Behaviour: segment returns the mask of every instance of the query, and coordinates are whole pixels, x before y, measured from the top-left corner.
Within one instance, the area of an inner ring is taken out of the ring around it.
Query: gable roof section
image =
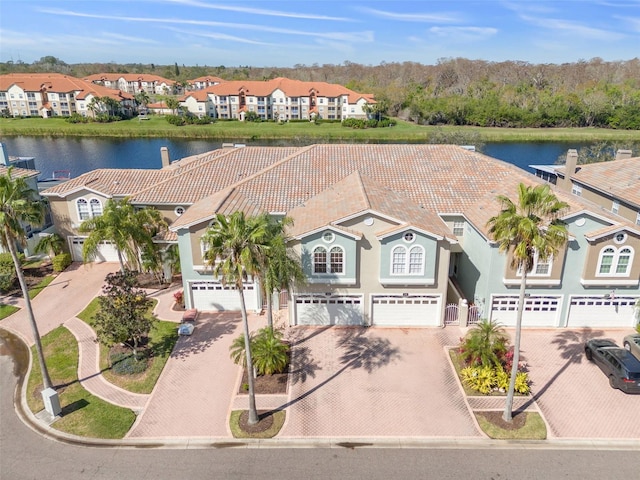
[[[132,100],[134,97],[127,93],[112,89],[76,78],[61,74],[50,73],[42,74],[18,73],[14,73],[0,76],[0,91],[6,91],[10,86],[15,84],[26,92],[37,92],[42,91],[62,93],[78,92],[75,97],[81,100],[85,98],[90,94],[97,96],[106,96],[120,101],[125,100]]]
[[[246,216],[258,215],[265,212],[259,206],[250,201],[237,190],[232,187],[218,192],[209,196],[191,207],[170,226],[171,231],[176,232],[181,229],[193,226],[214,218],[216,214],[229,215],[237,211],[243,211]]]
[[[357,171],[354,172],[301,205],[290,210],[287,214],[293,219],[294,223],[289,232],[293,236],[299,238],[330,225],[340,228],[343,221],[358,215],[362,215],[368,212],[377,213],[393,220],[399,224],[383,233],[389,234],[393,231],[405,229],[412,225],[421,230],[433,233],[440,237],[445,237],[448,233],[446,227],[437,215],[419,207],[407,199]]]
[[[108,80],[112,82],[117,81],[121,78],[128,82],[135,82],[139,81],[144,82],[153,82],[164,83],[172,85],[176,82],[154,74],[126,73],[99,73],[90,75],[84,78],[85,81],[91,82]]]
[[[45,190],[41,194],[48,197],[64,197],[82,190],[88,190],[102,194],[108,197],[121,196],[129,196],[143,188],[157,184],[167,177],[174,174],[168,170],[132,169],[98,169],[86,173]]]
[[[578,166],[576,173],[571,176],[572,179],[580,183],[640,208],[640,157],[624,159],[598,163],[587,164]]]

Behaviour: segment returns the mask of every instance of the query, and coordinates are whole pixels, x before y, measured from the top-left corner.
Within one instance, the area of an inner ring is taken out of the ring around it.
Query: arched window
[[[424,249],[420,246],[413,246],[408,250],[405,246],[400,245],[393,248],[392,252],[391,273],[395,275],[422,275],[424,272]]]
[[[91,216],[94,217],[102,215],[103,212],[102,207],[102,203],[97,198],[93,198],[90,200],[90,204]]]
[[[90,218],[90,214],[88,202],[83,198],[79,198],[76,202],[78,213],[78,217],[80,221],[86,220],[86,219]]]
[[[313,251],[313,274],[344,274],[344,251],[341,247],[335,246],[331,248],[328,252],[326,248],[322,246],[317,246]]]
[[[344,273],[344,255],[343,250],[339,247],[336,246],[330,249],[330,273],[340,274]]]
[[[314,273],[327,273],[327,250],[323,247],[319,246],[314,249],[313,256],[313,269]]]
[[[392,274],[405,274],[406,258],[406,248],[403,246],[396,246],[392,251]]]
[[[621,247],[619,250],[611,246],[607,246],[602,249],[599,256],[597,271],[597,276],[628,276],[630,273],[634,253],[632,247]]]

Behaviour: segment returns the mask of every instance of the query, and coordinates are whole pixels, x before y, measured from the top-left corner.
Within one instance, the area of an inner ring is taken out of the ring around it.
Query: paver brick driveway
[[[448,362],[443,345],[456,345],[461,332],[456,326],[445,329],[427,329],[323,328],[295,327],[289,333],[295,343],[290,397],[287,421],[279,437],[357,437],[380,436],[425,437],[437,436],[470,437],[479,436]]]
[[[549,425],[548,436],[565,438],[640,439],[640,421],[637,416],[640,411],[640,395],[628,395],[609,387],[608,379],[596,365],[586,360],[584,353],[584,343],[591,338],[611,338],[620,346],[625,334],[629,333],[631,329],[621,329],[611,330],[586,328],[577,330],[553,329],[548,330],[524,329],[522,335],[522,353],[529,366],[535,398]]]

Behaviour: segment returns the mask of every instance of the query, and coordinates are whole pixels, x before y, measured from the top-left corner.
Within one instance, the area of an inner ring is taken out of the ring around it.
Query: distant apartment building
[[[196,90],[200,90],[212,86],[219,84],[224,82],[224,80],[218,77],[212,76],[202,76],[192,80],[188,80],[188,83],[191,89]]]
[[[14,73],[0,76],[0,112],[7,112],[12,117],[27,116],[40,116],[44,118],[59,116],[69,116],[76,113],[86,116],[94,116],[102,112],[106,108],[93,100],[103,97],[108,97],[116,100],[119,104],[120,113],[131,113],[136,106],[132,95],[62,74],[48,73],[29,74]]]
[[[174,93],[177,86],[176,82],[153,74],[133,74],[111,73],[100,73],[85,77],[85,81],[104,86],[108,88],[119,90],[133,95],[143,92],[153,95],[164,95]]]
[[[376,103],[373,95],[358,93],[340,85],[323,82],[306,82],[284,78],[277,78],[266,81],[233,81],[225,82],[187,93],[181,100],[181,107],[194,115],[223,119],[234,119],[243,120],[249,112],[254,112],[260,119],[281,121],[296,120],[310,120],[316,118],[330,120],[343,120],[349,118],[367,118],[366,106]]]

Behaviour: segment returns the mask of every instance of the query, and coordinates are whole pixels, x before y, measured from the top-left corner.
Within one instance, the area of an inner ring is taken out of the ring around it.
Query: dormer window
[[[82,221],[86,220],[90,218],[101,216],[103,212],[103,208],[102,203],[99,198],[93,198],[88,201],[84,198],[78,198],[76,202],[77,211],[79,220]]]
[[[329,251],[324,246],[317,246],[313,252],[313,270],[314,274],[344,274],[344,252],[342,248],[337,246],[332,247]]]
[[[410,248],[398,244],[392,251],[391,275],[424,275],[424,249],[420,246],[414,246]]]
[[[629,276],[634,253],[631,247],[624,247],[617,249],[612,246],[607,246],[602,249],[600,253],[597,270],[597,276]]]

